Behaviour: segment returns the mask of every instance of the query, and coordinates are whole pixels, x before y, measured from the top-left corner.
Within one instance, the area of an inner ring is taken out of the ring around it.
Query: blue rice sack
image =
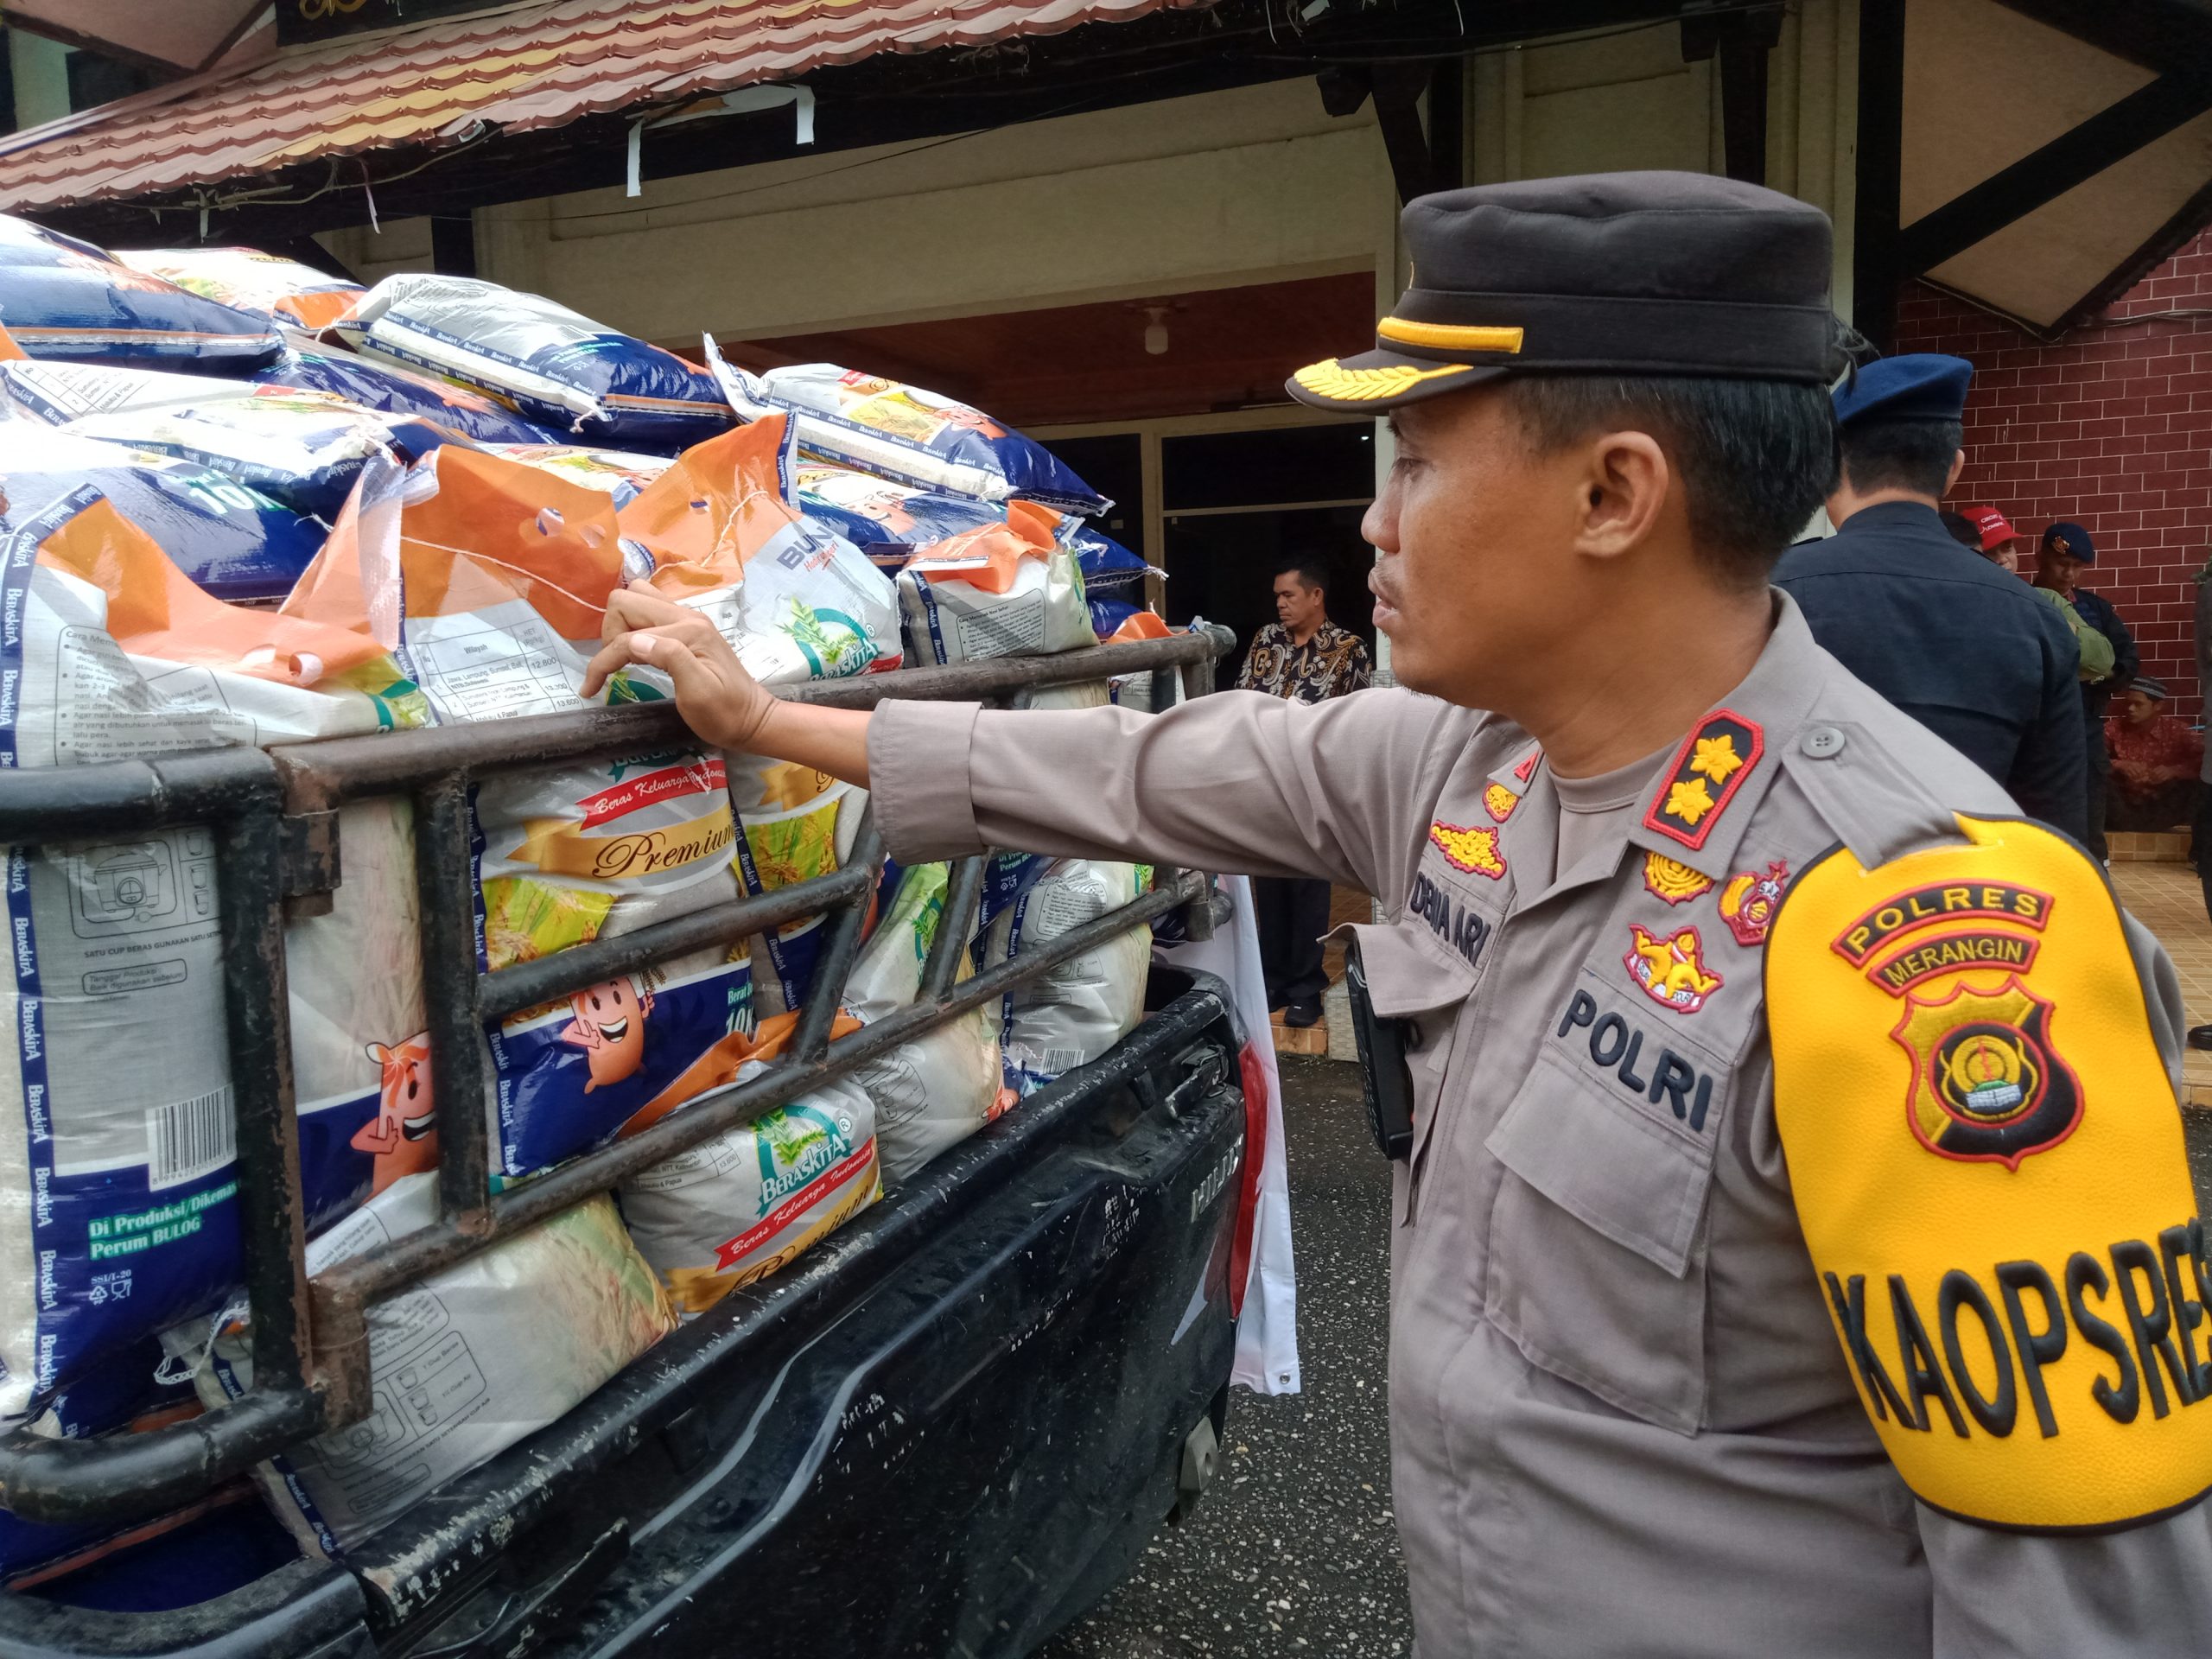
[[[361,354],[448,378],[512,407],[534,422],[596,442],[612,440],[617,448],[677,448],[700,442],[732,425],[734,417],[713,375],[662,348],[613,330],[543,298],[473,278],[406,273],[385,278],[334,328]]]
[[[793,486],[798,505],[806,516],[833,529],[882,566],[887,553],[895,552],[899,563],[912,550],[1005,518],[1003,507],[976,498],[917,488],[828,461],[803,460],[793,468]]]
[[[1075,552],[1081,569],[1094,632],[1101,642],[1111,639],[1133,615],[1147,607],[1146,582],[1151,568],[1136,554],[1088,524],[1071,520],[1063,541]]]
[[[367,410],[420,419],[452,430],[480,443],[543,445],[567,442],[564,422],[560,430],[535,423],[484,394],[386,363],[342,352],[292,348],[275,363],[253,373],[255,383],[327,394]]]
[[[234,372],[269,360],[283,349],[283,341],[271,319],[200,296],[156,276],[133,270],[96,247],[12,216],[0,215],[0,324],[34,358],[177,367],[203,366],[210,372]]]
[[[964,404],[903,383],[823,363],[775,368],[756,376],[724,362],[709,338],[704,352],[732,406],[747,421],[784,411],[795,417],[802,454],[925,489],[995,502],[1018,497],[1066,512],[1094,515],[1112,505],[1041,445]]]
[[[218,472],[194,463],[17,422],[7,427],[5,447],[0,447],[0,486],[13,513],[37,513],[83,487],[94,487],[149,535],[185,575],[210,594],[231,603],[283,598],[321,549],[325,533],[322,524]]]

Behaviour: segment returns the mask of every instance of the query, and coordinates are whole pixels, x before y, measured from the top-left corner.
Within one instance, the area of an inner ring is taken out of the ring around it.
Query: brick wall
[[[2145,669],[2173,684],[2178,712],[2196,710],[2192,575],[2212,555],[2212,232],[2207,232],[2096,320],[2049,345],[1964,302],[1914,283],[1899,306],[1898,352],[1946,352],[1970,359],[1977,368],[1967,413],[1967,466],[1951,504],[1993,504],[2031,539],[2056,519],[2082,524],[2098,547],[2098,563],[2084,583],[2113,602],[2138,639]],[[2204,311],[2196,319],[2159,316],[2171,311]]]

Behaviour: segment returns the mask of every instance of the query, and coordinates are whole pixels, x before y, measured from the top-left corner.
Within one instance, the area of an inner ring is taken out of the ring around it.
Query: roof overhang
[[[275,48],[275,7],[267,0],[162,0],[156,6],[143,0],[8,0],[4,13],[9,26],[169,74],[198,72],[213,67],[256,35],[254,56]]]

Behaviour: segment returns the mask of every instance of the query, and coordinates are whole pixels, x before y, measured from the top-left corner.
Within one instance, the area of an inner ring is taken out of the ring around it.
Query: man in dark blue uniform
[[[1834,396],[1844,466],[1827,506],[1836,536],[1793,547],[1777,564],[1772,581],[1796,598],[1817,641],[1875,690],[1967,756],[2005,787],[2027,815],[2081,839],[2089,829],[2082,699],[2076,689],[2078,649],[2063,620],[2024,583],[1962,546],[1942,527],[1939,504],[1963,466],[1961,417],[1973,365],[1956,357],[1912,354],[1869,364]]]
[[[2112,644],[2114,664],[2107,679],[2081,683],[2087,748],[2087,846],[2101,861],[2108,856],[2104,830],[2105,804],[2111,760],[2104,741],[2104,723],[2112,696],[2134,678],[2140,663],[2132,634],[2111,604],[2097,594],[2077,586],[2080,571],[2095,563],[2096,550],[2087,531],[2078,524],[2060,521],[2047,527],[2039,546],[2034,584],[2062,597],[2087,625],[2103,635]]]

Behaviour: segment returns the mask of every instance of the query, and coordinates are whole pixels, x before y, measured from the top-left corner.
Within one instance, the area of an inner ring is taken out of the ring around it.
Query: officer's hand
[[[654,667],[667,674],[673,683],[679,711],[693,732],[706,744],[722,750],[749,751],[777,702],[741,664],[721,632],[701,613],[670,601],[641,581],[611,594],[601,630],[606,643],[588,664],[582,688],[585,697],[595,696],[611,675],[632,663]]]

